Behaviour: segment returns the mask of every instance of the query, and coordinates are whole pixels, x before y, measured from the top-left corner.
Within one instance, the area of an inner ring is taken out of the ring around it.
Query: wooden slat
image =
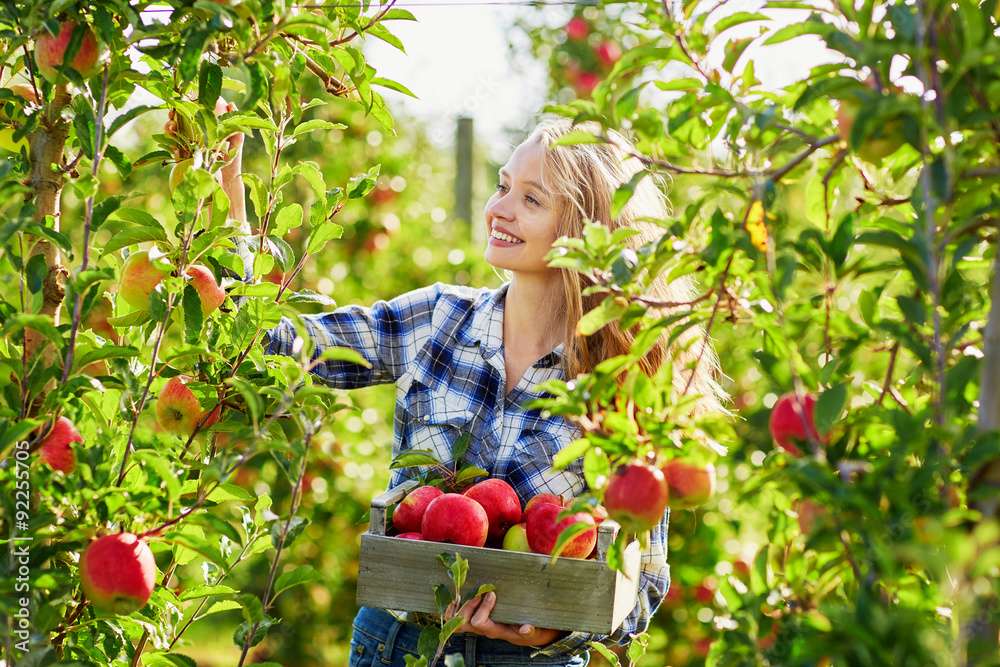
[[[613,631],[635,606],[638,585],[639,545],[633,542],[625,551],[626,570],[630,576],[610,570],[604,562],[560,557],[553,565],[545,555],[401,539],[365,533],[362,537],[357,594],[358,605],[401,610],[437,613],[433,590],[436,584],[451,585],[445,570],[437,555],[444,552],[459,553],[470,562],[469,577],[462,595],[471,595],[480,584],[490,583],[496,587],[497,601],[492,618],[500,623],[530,623],[538,627],[605,633]]]

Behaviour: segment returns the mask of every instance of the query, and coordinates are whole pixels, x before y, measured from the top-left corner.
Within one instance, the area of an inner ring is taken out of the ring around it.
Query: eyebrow
[[[531,180],[524,180],[523,183],[533,186],[539,190],[543,190],[542,186],[538,182]],[[510,175],[509,173],[506,169],[502,168],[498,171],[502,175],[506,174],[509,178]]]

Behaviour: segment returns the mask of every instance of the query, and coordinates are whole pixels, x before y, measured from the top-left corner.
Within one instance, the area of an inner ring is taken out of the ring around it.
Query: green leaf
[[[296,138],[313,131],[320,130],[347,129],[347,125],[340,123],[336,123],[320,119],[313,119],[304,122],[296,126],[292,136]]]
[[[234,595],[238,593],[238,590],[225,585],[202,585],[184,590],[180,595],[178,599],[184,601],[203,598],[212,596],[229,595]]]
[[[471,442],[472,434],[471,432],[463,432],[455,441],[452,446],[451,451],[452,458],[456,463],[463,460],[466,453]]]
[[[221,94],[223,74],[221,67],[214,63],[207,61],[203,61],[200,68],[199,77],[198,99],[200,104],[214,114],[216,103]]]
[[[317,361],[326,361],[330,360],[347,362],[359,365],[369,369],[372,368],[372,364],[365,359],[362,355],[352,348],[340,347],[330,347],[324,349],[322,353],[317,357]]]
[[[578,321],[577,328],[578,335],[588,336],[594,334],[609,323],[614,321],[620,317],[627,309],[627,304],[618,303],[614,296],[609,296],[604,299],[600,305],[587,313]]]
[[[343,234],[343,227],[337,223],[329,222],[325,222],[312,229],[309,236],[306,247],[306,252],[311,255],[315,255],[321,252],[328,242],[332,240],[341,238]]]
[[[562,448],[554,455],[552,467],[557,470],[562,470],[587,453],[591,446],[591,442],[586,438],[579,438],[571,442]]]
[[[722,18],[715,23],[713,27],[717,35],[732,27],[750,22],[770,21],[772,18],[760,13],[739,11]]]
[[[583,472],[588,486],[593,490],[595,490],[603,488],[611,474],[611,468],[607,455],[601,447],[591,447],[584,456],[584,461]]]
[[[435,465],[440,463],[434,452],[427,450],[416,450],[410,449],[402,452],[394,458],[390,464],[390,469],[394,469],[430,465]]]
[[[185,330],[185,338],[187,343],[192,344],[196,344],[200,339],[203,320],[202,306],[200,297],[192,285],[189,283],[184,286],[182,298],[182,305],[184,314]]]
[[[551,144],[554,146],[564,146],[582,144],[597,144],[606,143],[604,140],[592,133],[581,130],[571,130],[560,137]]]
[[[167,459],[155,451],[147,449],[143,449],[135,451],[134,456],[136,460],[143,463],[151,468],[157,475],[166,488],[168,497],[171,502],[175,502],[180,497],[181,489],[180,478],[173,469]]]
[[[322,580],[321,574],[311,566],[307,565],[303,565],[289,572],[286,572],[279,576],[275,585],[275,592],[273,597],[276,597],[286,590],[299,585]]]
[[[620,667],[620,662],[618,657],[605,645],[596,641],[588,641],[588,646],[598,653],[603,658],[613,667]]]
[[[421,99],[416,95],[408,88],[401,83],[384,77],[375,77],[370,81],[371,85],[378,85],[395,91],[416,99]]]
[[[582,522],[573,522],[561,531],[557,539],[550,556],[550,563],[554,563],[569,543],[571,541],[578,536],[590,530],[594,530],[593,525]]]
[[[618,187],[613,196],[612,209],[611,214],[612,218],[618,218],[621,212],[631,199],[637,186],[641,180],[647,176],[647,172],[644,169],[635,173],[628,182]]]
[[[456,475],[454,481],[455,485],[460,486],[469,481],[482,477],[489,477],[489,472],[480,467],[470,465],[460,469]]]
[[[705,85],[704,82],[698,79],[685,77],[673,79],[665,81],[655,81],[654,85],[661,90],[666,91],[698,91],[704,89]]]
[[[847,388],[845,384],[841,383],[833,386],[823,392],[817,400],[815,408],[816,428],[821,436],[825,436],[836,422],[845,405],[847,397]]]

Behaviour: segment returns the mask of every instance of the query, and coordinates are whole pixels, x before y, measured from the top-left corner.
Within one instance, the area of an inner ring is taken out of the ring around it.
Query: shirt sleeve
[[[574,632],[533,652],[531,657],[575,654],[587,650],[590,642],[598,642],[607,645],[621,645],[631,641],[632,635],[644,632],[648,627],[653,615],[662,602],[670,585],[670,572],[667,560],[667,541],[670,511],[668,507],[660,522],[650,533],[649,545],[641,554],[637,604],[619,628],[609,634]]]
[[[298,316],[308,335],[315,344],[312,359],[316,359],[324,350],[333,347],[345,347],[356,351],[370,364],[370,368],[348,361],[328,360],[316,366],[312,372],[328,385],[339,388],[350,389],[397,381],[413,357],[420,341],[430,331],[434,310],[442,291],[440,282],[430,286],[411,291],[390,300],[379,300],[371,306],[347,305],[325,313]],[[277,325],[268,331],[264,342],[266,354],[291,355],[298,334],[291,318],[283,317]]]

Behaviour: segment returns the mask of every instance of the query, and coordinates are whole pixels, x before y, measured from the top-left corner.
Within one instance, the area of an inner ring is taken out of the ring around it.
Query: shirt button
[[[430,416],[429,415],[425,415],[423,418],[424,423],[425,422],[428,422],[430,418]]]

